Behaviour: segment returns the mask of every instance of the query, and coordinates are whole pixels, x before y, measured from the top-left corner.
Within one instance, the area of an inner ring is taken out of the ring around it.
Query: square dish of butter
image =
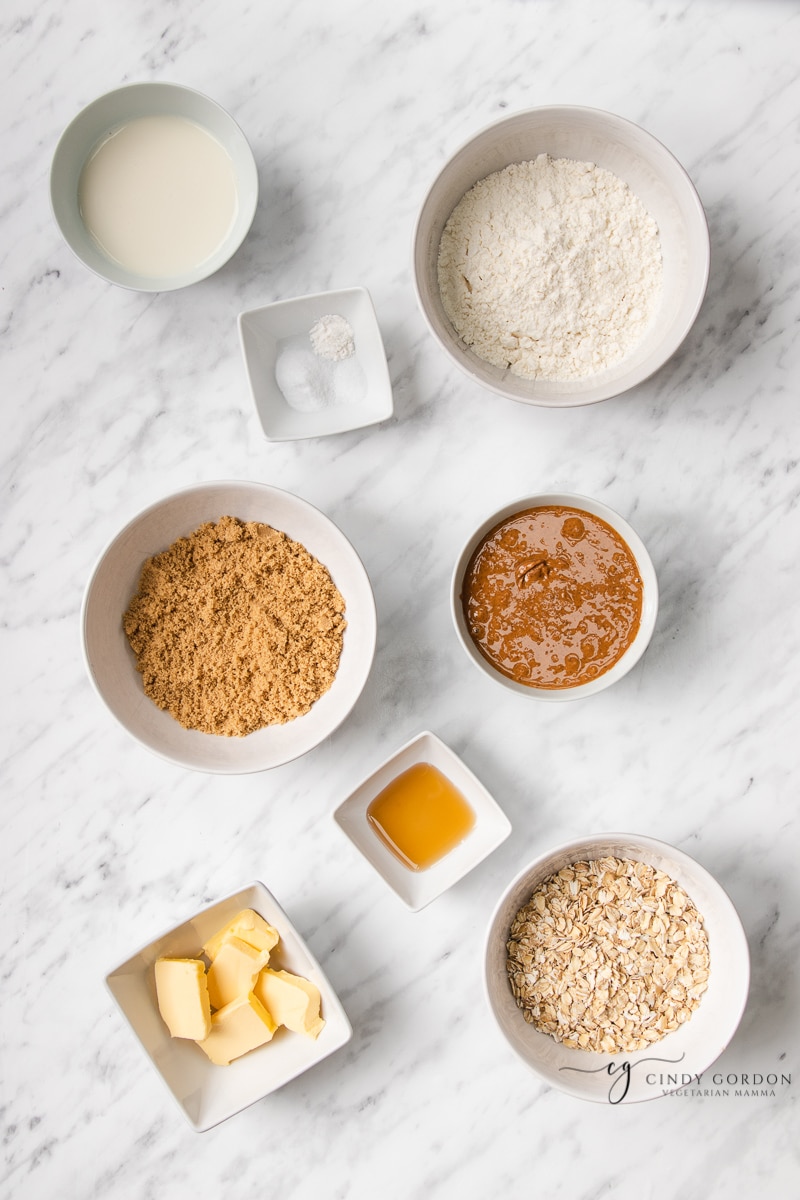
[[[282,908],[263,884],[257,881],[162,934],[109,973],[105,979],[111,995],[192,1127],[201,1133],[289,1082],[348,1043],[353,1030],[339,999],[316,959]]]

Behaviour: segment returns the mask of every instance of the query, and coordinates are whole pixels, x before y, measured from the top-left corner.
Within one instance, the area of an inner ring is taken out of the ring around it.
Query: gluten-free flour
[[[461,339],[486,361],[526,379],[573,380],[595,374],[620,361],[639,343],[656,313],[662,290],[662,259],[657,225],[636,195],[616,175],[591,163],[541,155],[533,161],[513,164],[479,181],[459,202],[447,222],[440,241],[438,261],[439,288],[446,313]]]

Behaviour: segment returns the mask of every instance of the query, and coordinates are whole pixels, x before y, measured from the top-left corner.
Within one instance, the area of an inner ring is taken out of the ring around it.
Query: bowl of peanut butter
[[[451,604],[456,633],[468,657],[484,674],[519,694],[552,701],[579,699],[597,693],[625,676],[641,658],[652,636],[658,610],[658,588],[655,570],[642,540],[621,516],[600,501],[569,493],[548,493],[519,498],[491,515],[470,536],[459,555],[452,578]]]

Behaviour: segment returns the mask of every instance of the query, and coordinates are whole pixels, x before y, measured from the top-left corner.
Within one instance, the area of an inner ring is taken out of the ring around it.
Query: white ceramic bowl
[[[520,1058],[549,1084],[576,1097],[603,1103],[629,1103],[653,1099],[694,1083],[725,1050],[736,1031],[745,1008],[749,986],[749,955],[747,941],[735,908],[720,884],[698,863],[678,849],[651,838],[632,834],[611,833],[582,838],[560,845],[535,859],[518,874],[497,904],[488,928],[484,958],[485,988],[490,1010],[503,1036]],[[506,945],[513,917],[546,878],[572,863],[607,856],[640,861],[665,872],[686,891],[703,919],[709,942],[710,968],[708,988],[688,1021],[646,1050],[611,1055],[567,1048],[526,1022],[514,999],[506,972]]]
[[[505,840],[511,831],[511,824],[494,799],[458,756],[435,735],[427,731],[418,735],[393,754],[359,785],[334,812],[335,822],[386,883],[412,912],[420,910],[465,876]],[[427,763],[438,769],[460,792],[476,816],[474,825],[462,842],[425,870],[415,871],[405,866],[380,840],[368,822],[367,809],[371,802],[391,781],[417,763]]]
[[[393,416],[393,397],[385,352],[374,308],[369,292],[362,287],[292,298],[241,313],[238,319],[240,341],[251,392],[264,435],[270,442],[316,437],[345,432],[380,422]],[[289,338],[296,354],[303,340],[310,363],[342,380],[343,400],[301,410],[288,403],[276,379],[276,362]],[[340,315],[353,329],[355,350],[350,358],[338,363],[323,363],[313,355],[309,335],[314,324],[325,315]]]
[[[198,484],[158,500],[130,521],[103,551],[86,587],[81,617],[84,658],[91,681],[111,713],[130,734],[150,750],[179,765],[211,773],[248,773],[275,767],[303,755],[332,734],[350,712],[367,681],[375,649],[376,617],[372,588],[365,570],[352,545],[326,515],[295,495],[261,483],[224,481]],[[308,713],[286,724],[269,726],[244,737],[223,737],[186,729],[145,695],[134,655],[123,630],[122,617],[136,589],[144,561],[206,522],[216,522],[224,515],[269,524],[300,543],[327,568],[345,601],[347,625],[338,670],[333,684]]]
[[[50,193],[53,212],[62,235],[79,260],[102,279],[127,288],[144,292],[163,292],[183,287],[208,277],[224,265],[241,245],[252,224],[258,197],[258,176],[253,154],[243,133],[231,116],[210,98],[189,88],[169,83],[144,82],[126,86],[102,95],[81,111],[66,128],[57,145],[50,173]],[[84,165],[94,149],[112,130],[133,119],[156,116],[182,117],[202,127],[220,143],[231,159],[235,174],[238,204],[236,215],[227,236],[213,254],[195,267],[177,275],[158,276],[142,275],[128,269],[104,254],[86,228],[79,208],[79,182]]]
[[[654,630],[658,608],[658,583],[653,564],[643,543],[631,526],[615,511],[600,501],[572,493],[543,493],[517,499],[491,515],[471,535],[459,554],[451,580],[451,613],[459,641],[471,661],[487,676],[519,695],[555,702],[575,700],[585,698],[605,689],[625,676],[644,654]],[[479,651],[469,632],[463,611],[462,590],[465,573],[473,554],[482,540],[494,527],[507,518],[526,509],[552,505],[578,508],[599,517],[614,529],[626,543],[636,559],[643,586],[642,612],[639,628],[631,645],[611,668],[589,682],[572,687],[546,689],[522,684],[498,672]]]
[[[623,393],[644,381],[662,366],[680,346],[696,318],[706,291],[710,258],[708,230],[703,207],[687,173],[668,150],[652,136],[629,121],[604,111],[574,106],[552,106],[516,113],[484,129],[462,146],[444,166],[425,197],[414,232],[413,273],[418,302],[433,335],[455,364],[469,377],[498,394],[526,403],[559,408],[592,403]],[[595,163],[626,182],[656,220],[659,230],[664,268],[663,300],[656,320],[640,345],[617,365],[581,380],[566,382],[522,379],[481,359],[459,338],[444,309],[439,292],[437,262],[442,230],[456,205],[475,183],[513,163],[533,160],[540,154]]]
[[[352,1028],[340,1000],[311,951],[280,905],[262,883],[257,882],[201,911],[161,935],[111,971],[105,978],[109,991],[160,1076],[196,1132],[205,1131],[286,1084],[345,1045],[351,1038]],[[158,1011],[153,966],[158,957],[200,957],[203,943],[241,910],[252,908],[279,931],[281,941],[270,956],[270,965],[307,978],[321,991],[321,1013],[326,1023],[316,1040],[279,1028],[272,1041],[224,1067],[213,1064],[191,1040],[172,1038]]]

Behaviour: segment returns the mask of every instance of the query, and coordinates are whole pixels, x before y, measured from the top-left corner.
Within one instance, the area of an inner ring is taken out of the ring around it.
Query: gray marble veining
[[[39,1198],[249,1196],[275,1191],[283,1200],[505,1196],[530,1191],[556,1198],[797,1194],[798,819],[800,454],[798,435],[800,13],[788,0],[609,0],[512,0],[319,6],[311,0],[86,4],[10,2],[0,20],[0,63],[4,84],[0,322],[3,336],[2,526],[3,608],[2,914],[1,1195]],[[636,393],[586,409],[551,412],[509,403],[466,381],[435,346],[416,308],[409,272],[412,229],[422,197],[447,156],[478,129],[511,111],[551,102],[599,106],[638,122],[663,141],[690,172],[710,219],[713,264],[706,302],[680,353]],[[263,775],[233,779],[190,774],[148,755],[116,726],[90,688],[81,659],[77,622],[85,583],[100,549],[138,509],[177,487],[208,478],[255,478],[296,492],[329,513],[357,547],[375,588],[379,627],[375,666],[357,708],[334,736],[304,759]],[[484,928],[503,886],[533,854],[571,836],[613,826],[675,842],[718,876],[740,911],[752,950],[752,996],[738,1035],[712,1070],[723,1080],[772,1071],[792,1079],[754,1097],[707,1077],[699,1091],[628,1109],[580,1104],[529,1075],[489,1023],[480,973]],[[199,1138],[185,1124],[102,988],[103,973],[162,929],[256,877],[264,880],[303,931],[342,997],[356,1032],[347,1048],[261,1103]],[[576,705],[525,704],[479,676],[458,647],[447,610],[450,570],[464,538],[486,514],[516,496],[551,487],[598,496],[627,516],[648,545],[660,579],[661,607],[653,643],[641,664],[614,689]],[[250,140],[260,169],[260,204],[246,244],[217,276],[182,292],[143,296],[106,285],[86,271],[61,241],[48,207],[48,167],[60,132],[83,105],[116,85],[145,78],[171,80],[204,90],[232,112]],[[359,284],[372,291],[396,393],[393,419],[370,429],[304,443],[266,444],[252,409],[236,335],[237,312],[280,298]],[[423,728],[432,728],[466,760],[511,817],[513,836],[468,878],[420,914],[407,914],[334,828],[330,811],[387,754]]]

